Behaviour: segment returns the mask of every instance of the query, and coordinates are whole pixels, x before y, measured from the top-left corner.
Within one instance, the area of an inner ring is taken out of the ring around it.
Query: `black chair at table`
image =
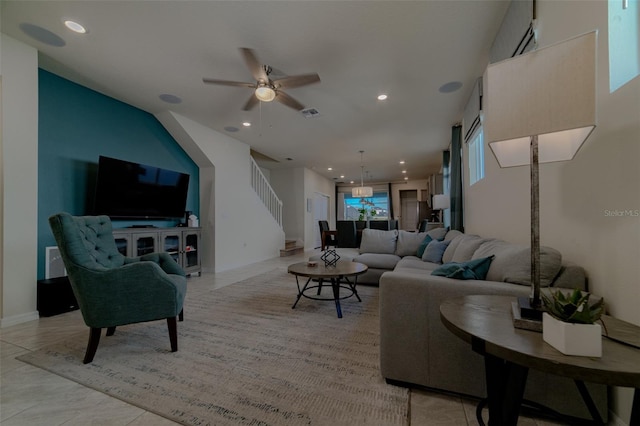
[[[390,220],[389,223],[389,230],[397,230],[398,228],[398,220]]]
[[[428,225],[428,221],[429,220],[425,219],[420,222],[418,232],[423,233],[421,232],[426,232]]]
[[[369,221],[369,228],[371,229],[384,230],[388,230],[390,229],[390,225],[389,221],[385,220],[373,220]]]
[[[357,239],[356,226],[355,221],[349,220],[341,220],[336,222],[337,238],[337,247],[358,248]]]
[[[320,232],[322,249],[323,250],[327,247],[332,246],[337,247],[337,239],[336,237],[337,231],[330,231],[328,221],[324,220],[320,220],[319,223]]]

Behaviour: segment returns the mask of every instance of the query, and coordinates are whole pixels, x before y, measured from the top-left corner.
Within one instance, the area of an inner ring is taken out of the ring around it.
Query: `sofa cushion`
[[[427,246],[421,260],[434,263],[442,263],[442,257],[450,241],[442,241],[432,240]]]
[[[448,277],[449,278],[467,280],[485,280],[488,271],[494,256],[492,255],[487,257],[475,259],[464,262],[452,262],[444,264],[431,272],[432,275]]]
[[[425,233],[428,235],[432,237],[432,239],[437,240],[444,240],[448,232],[448,228],[435,228]]]
[[[464,234],[460,233],[453,238],[448,238],[450,234],[454,231],[450,231],[447,235],[445,239],[446,240],[450,241],[450,243],[445,251],[443,255],[443,260],[442,258],[443,263],[448,263],[452,262],[453,256],[457,247],[464,238]]]
[[[362,238],[359,252],[362,254],[367,253],[390,254],[394,254],[396,250],[396,243],[398,236],[398,230],[390,230],[388,231],[365,228],[362,233]]]
[[[392,254],[385,254],[367,253],[354,257],[353,261],[365,264],[370,268],[381,269],[393,270],[401,258],[399,256]]]
[[[403,230],[399,230],[398,235],[397,244],[395,254],[402,257],[410,255],[416,255],[418,248],[424,239],[427,234],[426,232],[420,233],[414,232],[410,232]]]
[[[530,247],[522,246],[509,243],[499,240],[489,240],[481,244],[472,257],[474,259],[495,255],[487,275],[486,279],[492,281],[508,282],[523,285],[531,285],[531,270]],[[548,247],[541,247],[540,266],[540,275],[541,287],[548,287],[561,269],[561,254],[555,249]]]
[[[451,262],[465,262],[472,259],[475,252],[487,239],[480,237],[476,235],[463,235],[455,249],[453,256],[451,258]]]
[[[465,235],[465,234],[457,230],[450,230],[446,233],[445,240],[452,240],[458,236]]]
[[[423,261],[422,259],[415,256],[404,256],[398,263],[394,269],[394,271],[407,270],[416,269],[422,271],[432,271],[441,265]]]
[[[423,255],[425,250],[428,245],[433,239],[430,235],[426,235],[422,242],[420,244],[415,254],[417,257],[422,258]]]

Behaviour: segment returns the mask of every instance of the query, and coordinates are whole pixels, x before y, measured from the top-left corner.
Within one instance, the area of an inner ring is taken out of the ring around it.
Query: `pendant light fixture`
[[[364,187],[364,172],[363,155],[364,151],[360,149],[361,161],[361,186],[352,188],[352,196],[355,198],[365,198],[373,196],[373,187]]]

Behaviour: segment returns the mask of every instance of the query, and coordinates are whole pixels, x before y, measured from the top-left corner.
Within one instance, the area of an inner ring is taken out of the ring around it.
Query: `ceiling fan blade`
[[[252,88],[256,88],[256,84],[252,83],[243,82],[239,82],[224,80],[206,78],[202,78],[204,83],[221,85],[230,86],[245,87]]]
[[[314,74],[310,74],[291,76],[285,77],[281,79],[275,80],[273,82],[274,86],[280,88],[293,88],[320,82],[320,76],[316,73],[312,73]]]
[[[255,94],[252,94],[245,104],[242,109],[244,111],[248,111],[252,109],[257,105],[259,101]]]
[[[244,58],[246,64],[255,79],[259,81],[268,82],[268,77],[266,72],[264,68],[258,59],[255,53],[252,49],[246,48],[239,48]]]
[[[304,109],[304,105],[303,105],[299,102],[284,92],[282,91],[276,91],[276,95],[275,100],[278,101],[283,104],[298,111]]]

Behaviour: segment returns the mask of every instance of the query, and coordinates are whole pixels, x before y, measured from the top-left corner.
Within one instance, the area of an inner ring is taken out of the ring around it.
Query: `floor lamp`
[[[443,194],[437,194],[433,196],[433,210],[439,210],[439,222],[443,223],[443,210],[450,208],[450,196]]]
[[[596,62],[597,30],[559,43],[490,65],[486,71],[484,136],[501,168],[531,165],[531,294],[529,298],[521,298],[519,302],[522,318],[541,319],[540,284],[539,194],[538,164],[542,163],[571,160],[596,126]]]

